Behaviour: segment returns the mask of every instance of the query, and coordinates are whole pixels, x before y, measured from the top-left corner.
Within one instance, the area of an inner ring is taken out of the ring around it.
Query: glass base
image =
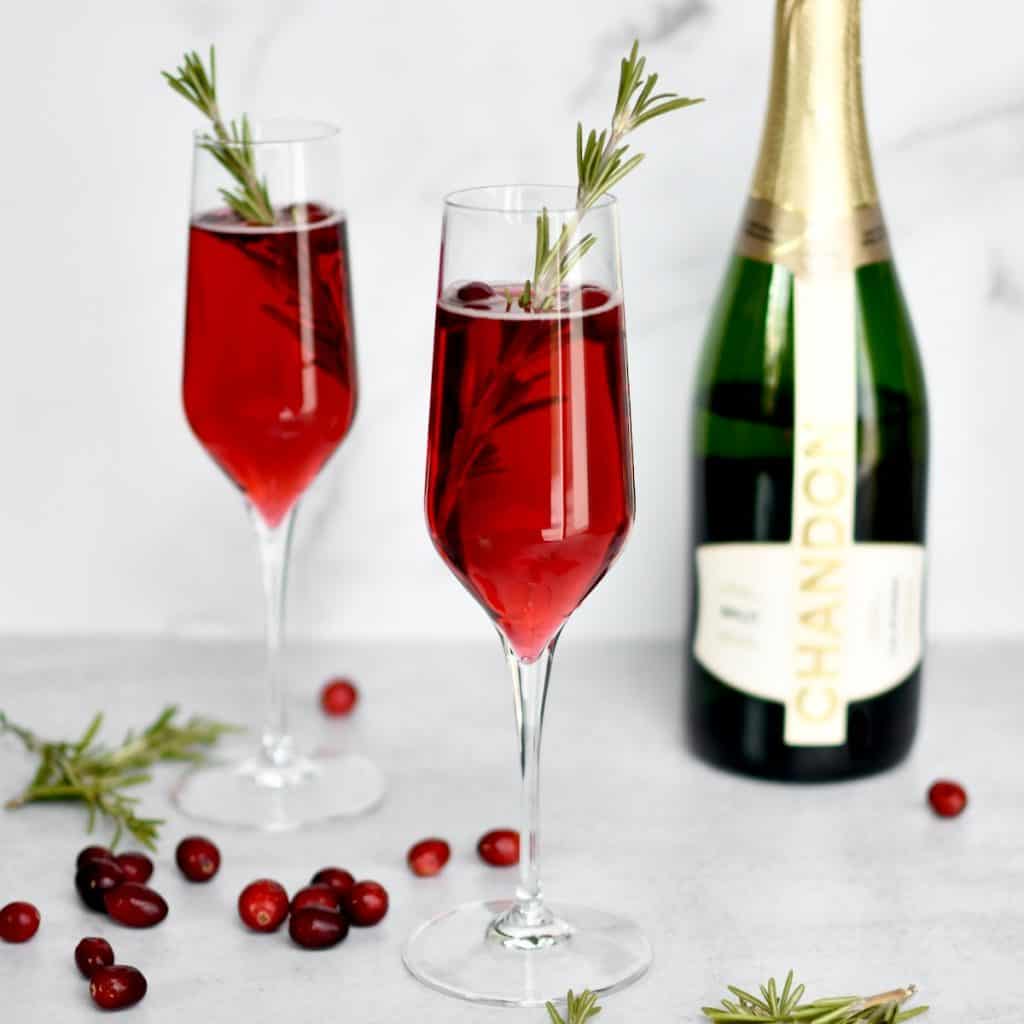
[[[356,755],[319,756],[293,757],[285,765],[275,765],[264,757],[255,756],[244,760],[206,763],[186,773],[172,792],[172,801],[187,816],[206,823],[269,831],[290,831],[331,819],[358,815],[378,805],[384,796],[384,777],[371,761]]]
[[[569,987],[577,991],[589,988],[597,994],[621,989],[642,977],[652,962],[651,946],[635,924],[623,917],[580,906],[555,903],[549,906],[542,942],[528,942],[515,923],[515,904],[508,900],[465,904],[422,925],[411,937],[402,956],[406,967],[421,982],[448,995],[483,1004],[514,1006],[541,1006],[546,1002],[563,1003]]]

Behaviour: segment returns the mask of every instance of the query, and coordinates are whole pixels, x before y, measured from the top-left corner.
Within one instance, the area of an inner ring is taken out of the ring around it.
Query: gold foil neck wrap
[[[859,207],[834,219],[822,218],[811,219],[803,213],[782,208],[762,199],[752,198],[748,202],[736,247],[742,255],[761,261],[785,266],[799,277],[849,270],[890,259],[891,252],[882,212],[878,205]]]
[[[758,218],[769,221],[784,250],[803,249],[802,263],[816,259],[810,248],[820,242],[828,244],[830,228],[845,224],[843,248],[850,249],[849,238],[866,233],[861,229],[874,218],[880,223],[877,192],[864,118],[860,66],[860,0],[777,0],[775,47],[770,94],[761,149],[751,191],[753,200],[765,204],[757,209]]]

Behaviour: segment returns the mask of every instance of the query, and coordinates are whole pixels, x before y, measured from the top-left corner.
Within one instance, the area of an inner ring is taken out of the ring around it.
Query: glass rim
[[[194,129],[192,133],[194,145],[198,148],[209,142],[228,148],[239,148],[246,145],[253,147],[292,145],[321,142],[340,137],[342,129],[339,125],[324,120],[284,116],[249,118],[250,125],[271,127],[276,124],[281,125],[283,130],[271,132],[270,137],[249,139],[248,144],[240,140],[219,140],[207,129]],[[286,132],[283,128],[286,124],[294,129]]]
[[[549,214],[567,216],[577,212],[576,198],[577,186],[539,183],[504,183],[494,185],[476,186],[455,190],[446,194],[443,199],[444,207],[480,213],[521,214],[539,214],[546,209]],[[470,197],[490,194],[522,192],[528,190],[549,191],[566,195],[567,199],[565,203],[524,202],[512,204],[507,202],[503,204],[496,197],[492,202],[468,201]],[[618,205],[617,197],[611,192],[605,193],[588,207],[588,211],[608,208]]]

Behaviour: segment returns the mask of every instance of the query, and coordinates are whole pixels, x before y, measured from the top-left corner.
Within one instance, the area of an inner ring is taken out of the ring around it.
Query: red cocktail
[[[433,542],[450,568],[491,615],[519,657],[532,661],[545,649],[565,621],[605,573],[621,547],[633,517],[634,505],[622,303],[601,287],[584,287],[561,295],[562,309],[552,314],[526,313],[517,305],[518,290],[475,283],[448,289],[437,305],[426,497],[427,515]]]
[[[184,401],[187,417],[198,439],[270,526],[276,526],[292,507],[345,436],[352,421],[357,397],[345,224],[339,215],[316,203],[279,212],[280,224],[269,228],[249,226],[228,210],[202,214],[193,221],[190,231],[184,389]]]

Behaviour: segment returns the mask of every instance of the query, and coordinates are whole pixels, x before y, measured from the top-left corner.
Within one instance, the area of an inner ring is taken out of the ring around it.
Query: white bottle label
[[[848,703],[882,694],[900,684],[921,662],[924,548],[917,544],[852,543],[857,475],[856,392],[856,295],[854,275],[847,270],[794,278],[795,410],[792,534],[789,543],[738,543],[703,545],[696,551],[699,601],[694,654],[706,669],[735,689],[785,705],[784,742],[794,746],[834,746],[846,743]]]

